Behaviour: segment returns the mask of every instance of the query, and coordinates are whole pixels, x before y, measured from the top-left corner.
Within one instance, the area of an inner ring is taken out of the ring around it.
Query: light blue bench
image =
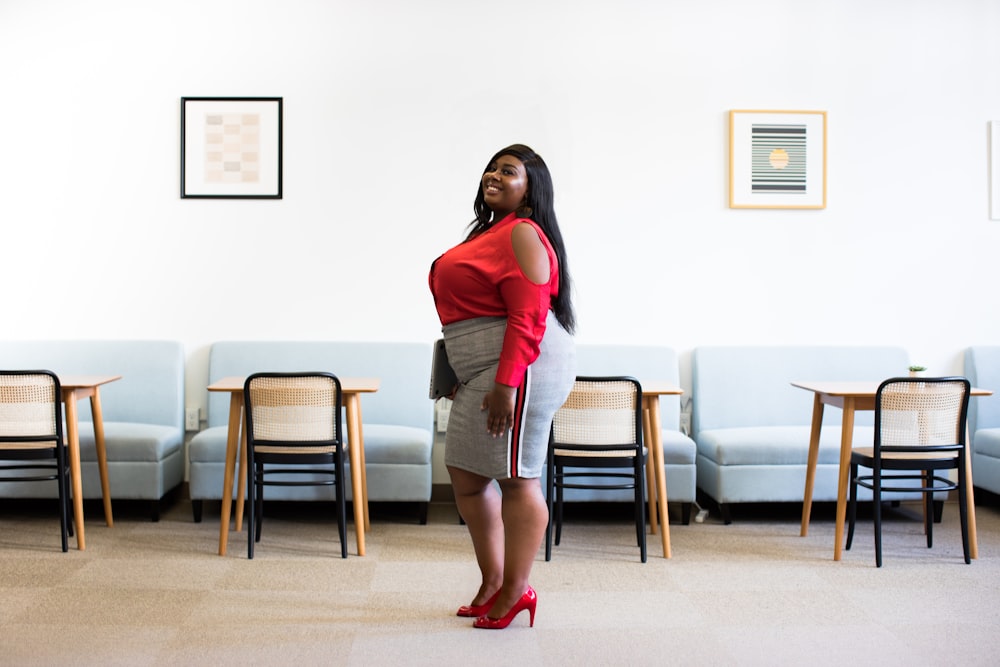
[[[245,376],[257,371],[327,371],[342,377],[378,377],[381,382],[379,392],[362,395],[361,402],[368,494],[370,502],[418,502],[420,523],[425,523],[432,489],[433,403],[427,396],[431,361],[430,343],[231,341],[213,343],[209,355],[209,383],[228,376]],[[210,392],[208,397],[207,428],[194,436],[189,443],[189,486],[195,521],[201,521],[204,500],[221,500],[230,394]],[[330,487],[274,487],[267,490],[266,500],[333,501],[334,489]],[[353,498],[349,472],[345,487],[349,501]]]
[[[123,379],[102,386],[100,390],[107,456],[109,485],[112,500],[147,500],[152,503],[152,520],[159,520],[161,499],[184,481],[184,410],[185,358],[183,345],[171,341],[117,340],[0,341],[0,367],[7,369],[47,369],[62,375],[77,374],[121,375]],[[84,499],[102,498],[89,400],[78,403],[80,427],[81,469]],[[0,483],[0,497],[57,497],[57,491],[53,484]]]
[[[660,381],[680,386],[678,358],[673,348],[661,346],[599,345],[579,344],[577,348],[577,376],[592,376],[625,375],[636,377],[641,383],[644,379]],[[696,496],[695,442],[680,430],[680,400],[678,396],[660,396],[660,403],[665,475],[668,501],[680,504],[682,523],[689,524],[691,508]],[[565,502],[632,502],[632,491],[597,491],[577,489],[565,489],[564,496]]]
[[[803,498],[814,394],[790,385],[794,381],[876,381],[908,374],[908,354],[902,348],[883,346],[711,346],[695,348],[692,354],[692,432],[697,445],[697,481],[698,489],[718,504],[725,523],[731,522],[730,503],[783,502],[802,502]],[[824,412],[814,490],[813,501],[836,501],[839,465],[841,410],[827,407]],[[873,412],[856,412],[854,443],[873,442]]]
[[[1000,346],[974,346],[967,349],[965,355],[965,373],[974,387],[992,390],[993,396],[971,398],[969,408],[969,431],[972,443],[972,456],[973,482],[975,486],[1000,495]]]

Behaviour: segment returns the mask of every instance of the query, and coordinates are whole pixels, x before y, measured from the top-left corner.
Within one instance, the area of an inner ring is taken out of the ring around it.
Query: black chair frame
[[[845,549],[851,549],[857,513],[857,491],[859,486],[871,489],[873,496],[873,516],[877,567],[882,567],[882,492],[922,493],[924,504],[924,526],[927,547],[932,548],[935,513],[933,502],[934,494],[957,490],[964,558],[966,564],[970,564],[969,532],[967,507],[966,448],[968,407],[971,388],[968,378],[957,376],[927,378],[921,377],[903,377],[887,379],[880,384],[875,397],[875,435],[873,451],[856,450],[852,453],[850,471],[850,494],[848,510],[848,530]],[[927,445],[882,445],[882,393],[893,386],[912,385],[913,392],[942,383],[959,383],[964,386],[954,443]],[[935,472],[951,469],[957,470],[957,483]],[[898,484],[903,481],[921,481],[921,486]],[[871,468],[871,474],[859,474],[859,467]],[[892,454],[914,456],[896,458]],[[885,471],[901,471],[886,475]]]
[[[60,513],[61,547],[63,552],[68,552],[68,538],[73,532],[69,509],[70,499],[69,475],[65,441],[63,435],[63,424],[61,404],[61,387],[57,374],[47,370],[2,370],[0,376],[47,376],[51,381],[53,390],[54,420],[54,433],[50,435],[0,435],[0,443],[9,444],[51,442],[52,447],[0,448],[0,460],[18,462],[0,465],[0,472],[35,471],[39,474],[26,475],[19,472],[0,476],[0,482],[26,482],[57,481],[58,501]]]
[[[248,558],[253,559],[254,543],[260,541],[265,486],[335,486],[336,515],[342,558],[347,558],[345,475],[343,426],[342,421],[342,391],[339,379],[330,372],[261,372],[252,374],[245,380],[244,391],[247,446]],[[334,415],[334,438],[329,440],[289,441],[263,440],[254,437],[253,407],[251,387],[255,380],[262,378],[304,378],[319,377],[332,379],[336,391]],[[305,449],[311,447],[318,449],[333,448],[333,452],[258,452],[257,447]],[[319,475],[322,479],[296,480],[272,478],[287,475]],[[314,467],[333,463],[334,469]]]
[[[553,524],[555,529],[554,540],[555,545],[560,545],[563,520],[564,489],[576,489],[601,491],[622,490],[634,490],[634,516],[637,543],[640,549],[641,562],[647,562],[645,492],[645,474],[646,454],[643,439],[642,404],[642,390],[639,381],[630,376],[577,376],[576,382],[625,382],[633,384],[635,389],[635,443],[583,444],[561,443],[555,441],[555,428],[550,429],[550,439],[547,461],[547,483],[546,496],[549,513],[549,520],[546,530],[545,561],[551,560],[553,537]],[[605,452],[620,451],[622,456],[592,456],[587,452]],[[578,450],[578,455],[555,455],[557,450]],[[603,477],[607,482],[592,481],[582,482],[577,479]],[[622,469],[622,472],[612,472],[606,469]],[[566,468],[578,469],[567,472]]]

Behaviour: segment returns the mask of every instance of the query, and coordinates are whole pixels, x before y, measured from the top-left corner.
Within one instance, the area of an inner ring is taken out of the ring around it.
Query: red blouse
[[[523,379],[526,368],[537,359],[553,297],[558,294],[559,276],[556,255],[544,233],[532,220],[518,217],[512,213],[479,235],[447,251],[433,263],[429,278],[430,288],[434,296],[439,317],[443,325],[479,317],[507,317],[508,320],[495,382],[517,387]],[[546,249],[549,259],[549,283],[539,285],[528,279],[520,268],[512,246],[512,231],[517,223],[527,223],[535,228]]]

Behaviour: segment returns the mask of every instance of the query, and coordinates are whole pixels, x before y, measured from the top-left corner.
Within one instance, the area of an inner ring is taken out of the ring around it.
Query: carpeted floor
[[[335,526],[320,505],[279,504],[270,509],[253,562],[246,559],[246,532],[232,533],[228,557],[217,556],[218,506],[206,506],[204,523],[192,523],[190,503],[181,499],[165,510],[160,523],[149,522],[145,508],[117,502],[115,526],[105,527],[99,505],[87,505],[87,551],[62,553],[52,504],[5,501],[0,505],[0,662],[5,665],[690,665],[997,664],[1000,647],[1000,505],[994,497],[978,506],[980,559],[963,564],[956,505],[948,502],[931,551],[926,548],[917,509],[903,506],[887,515],[884,540],[884,568],[875,569],[871,522],[866,514],[852,550],[834,563],[832,508],[817,504],[808,538],[799,537],[798,505],[735,507],[733,524],[725,526],[712,515],[703,524],[671,525],[673,559],[662,560],[658,538],[651,538],[649,563],[640,564],[627,507],[594,507],[571,511],[551,563],[538,558],[532,577],[540,600],[534,629],[523,612],[505,632],[473,630],[471,620],[453,616],[455,608],[469,601],[479,582],[466,531],[451,504],[433,504],[428,525],[416,525],[412,508],[373,505],[367,557],[357,558],[352,525],[348,560],[339,559]]]

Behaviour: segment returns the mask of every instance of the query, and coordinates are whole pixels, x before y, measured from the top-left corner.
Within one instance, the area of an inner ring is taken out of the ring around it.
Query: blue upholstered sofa
[[[790,385],[794,381],[877,381],[907,374],[909,364],[907,351],[897,347],[865,346],[711,346],[695,348],[692,355],[692,432],[697,445],[697,483],[700,490],[719,505],[724,521],[730,522],[729,503],[772,502],[801,502],[803,498],[814,394]],[[831,501],[837,499],[841,410],[827,407],[824,414],[813,501]],[[855,422],[854,443],[873,442],[873,412],[857,412]]]
[[[969,430],[972,441],[972,455],[973,481],[975,486],[1000,495],[1000,346],[975,346],[967,349],[965,355],[965,373],[973,386],[994,391],[994,396],[973,398],[970,402],[969,415]]]
[[[378,392],[361,396],[361,404],[369,501],[418,502],[420,522],[425,523],[432,489],[433,402],[427,397],[431,360],[430,343],[231,341],[213,343],[209,355],[209,383],[228,376],[243,376],[260,371],[327,371],[343,377],[378,377],[382,383]],[[195,520],[200,522],[204,500],[221,500],[230,394],[211,392],[208,397],[207,428],[194,436],[189,443],[189,484]],[[268,500],[334,500],[332,487],[270,487],[265,495]],[[345,486],[348,500],[353,498],[349,472]]]
[[[60,374],[122,375],[122,379],[102,386],[100,390],[108,465],[109,486],[112,500],[147,500],[151,502],[153,520],[159,519],[161,498],[182,483],[184,474],[184,410],[185,358],[183,346],[179,342],[134,340],[76,340],[70,341],[0,341],[0,369],[48,369]],[[79,413],[83,492],[85,498],[102,498],[89,401],[79,401]],[[0,497],[56,497],[57,491],[53,483],[0,483]]]
[[[661,346],[595,345],[581,344],[577,346],[577,375],[584,376],[615,375],[627,375],[635,377],[641,382],[645,379],[667,382],[680,387],[678,359],[673,348]],[[660,401],[662,435],[668,502],[680,504],[682,522],[688,524],[696,492],[695,443],[680,430],[680,400],[678,396],[661,396]],[[592,491],[577,489],[567,489],[564,496],[565,502],[608,501],[632,502],[632,491]]]

